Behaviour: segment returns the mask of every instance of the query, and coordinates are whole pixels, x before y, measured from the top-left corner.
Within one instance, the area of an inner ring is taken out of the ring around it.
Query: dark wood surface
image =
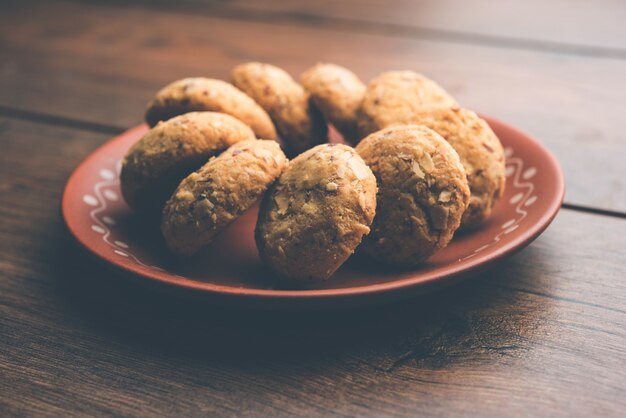
[[[623,24],[626,14],[618,0],[604,0],[592,2],[561,0],[543,1],[539,0],[517,1],[474,0],[470,2],[462,0],[389,0],[385,1],[369,0],[346,0],[339,2],[332,0],[309,1],[305,0],[266,0],[261,2],[253,0],[186,0],[187,5],[209,5],[214,12],[242,14],[247,11],[253,16],[273,21],[281,20],[288,21],[299,20],[304,23],[341,27],[351,26],[353,30],[364,32],[390,32],[442,40],[450,42],[504,45],[514,48],[531,49],[549,49],[601,56],[624,56],[626,52],[626,28]]]
[[[366,3],[249,1],[226,2],[143,3],[0,2],[0,416],[79,415],[262,416],[622,416],[626,406],[626,237],[625,146],[621,127],[626,108],[624,25],[616,24],[626,9],[620,2],[603,1],[604,8],[581,2],[557,2],[551,6],[518,1],[473,3],[454,1]],[[224,309],[141,285],[108,271],[84,255],[65,232],[58,210],[62,186],[77,163],[114,133],[140,122],[144,104],[157,88],[175,78],[190,75],[226,76],[232,64],[251,59],[271,61],[296,74],[319,59],[346,64],[366,79],[385,69],[414,68],[439,80],[466,105],[509,122],[541,139],[559,158],[568,178],[566,205],[552,226],[529,247],[477,278],[443,291],[391,306],[343,312],[263,313]]]
[[[226,77],[234,64],[251,59],[271,61],[297,75],[318,60],[342,63],[351,68],[366,80],[383,70],[403,68],[417,69],[437,79],[465,105],[515,125],[544,141],[561,161],[568,183],[566,203],[622,212],[626,212],[626,180],[623,159],[626,149],[622,127],[626,106],[626,59],[584,56],[557,52],[523,50],[491,45],[466,45],[438,40],[364,33],[333,28],[302,26],[298,22],[281,24],[211,17],[210,9],[155,10],[121,5],[109,6],[61,2],[33,4],[24,1],[10,13],[0,14],[0,57],[4,63],[0,80],[0,106],[68,118],[121,129],[140,123],[146,102],[160,87],[174,79],[192,75]],[[82,16],[71,20],[66,16]]]

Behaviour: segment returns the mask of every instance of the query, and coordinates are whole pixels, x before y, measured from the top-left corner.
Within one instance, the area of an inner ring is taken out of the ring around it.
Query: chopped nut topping
[[[356,176],[359,180],[362,180],[368,177],[370,173],[366,165],[362,163],[355,158],[351,158],[348,160],[348,164]]]
[[[452,194],[451,191],[447,190],[445,190],[441,192],[438,199],[441,202],[449,202],[451,198]]]
[[[426,153],[425,153],[420,157],[419,162],[420,166],[428,173],[430,173],[434,168],[434,163],[430,154]]]
[[[326,190],[331,191],[336,191],[338,189],[338,185],[337,184],[333,182],[328,182],[326,186]]]
[[[289,199],[285,196],[281,194],[277,194],[274,199],[277,205],[278,209],[278,213],[282,215],[286,213],[288,209],[289,205]]]
[[[254,155],[259,158],[263,159],[264,158],[271,158],[272,156],[271,152],[265,149],[259,148],[255,148],[253,151]]]
[[[343,179],[345,174],[343,167],[339,167],[337,170],[337,176],[339,179]]]
[[[317,213],[318,209],[317,205],[311,202],[307,202],[309,203],[305,203],[302,207],[302,210],[306,213],[310,214],[314,214]]]
[[[364,212],[368,211],[367,210],[367,204],[365,195],[362,192],[359,196],[358,201],[359,199],[359,205]]]
[[[422,179],[425,177],[425,173],[422,170],[420,166],[417,162],[414,162],[412,166],[413,173],[414,172],[417,176],[418,178]]]
[[[197,203],[196,208],[210,212],[214,208],[214,204],[209,200],[205,198],[205,199],[202,200]]]
[[[244,170],[249,176],[254,177],[262,177],[263,175],[263,173],[258,170],[253,169],[251,168],[245,167]]]
[[[186,200],[191,201],[195,200],[193,193],[187,190],[180,190],[177,194],[176,198],[180,200]]]
[[[364,235],[366,235],[370,233],[370,228],[363,224],[359,223],[354,226],[354,230],[359,232]]]

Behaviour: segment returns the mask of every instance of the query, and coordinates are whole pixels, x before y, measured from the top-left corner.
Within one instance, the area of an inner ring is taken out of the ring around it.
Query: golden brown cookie
[[[167,203],[163,212],[161,229],[168,247],[176,254],[189,256],[210,243],[217,234],[251,207],[262,195],[282,171],[286,163],[286,158],[277,142],[270,140],[245,140],[232,146],[219,156],[213,158],[197,171],[191,174],[182,181]]]
[[[425,107],[440,106],[456,106],[456,101],[439,84],[418,73],[411,71],[390,71],[381,74],[369,83],[363,100],[358,112],[358,131],[362,139],[369,134],[393,124],[402,124],[413,123],[412,119],[415,112]]]
[[[470,203],[462,219],[462,229],[470,229],[476,227],[489,216],[495,203],[503,194],[505,187],[505,161],[503,148],[498,138],[485,121],[477,116],[475,112],[461,108],[431,108],[416,112],[412,119],[414,123],[424,125],[434,130],[447,140],[458,153],[466,172],[471,193]]]
[[[239,65],[232,70],[231,76],[233,84],[251,97],[267,111],[275,125],[279,135],[294,152],[299,153],[327,140],[327,125],[319,110],[310,102],[308,93],[285,71],[272,65],[256,62],[252,62]]]
[[[348,141],[353,143],[358,141],[357,136],[357,111],[365,95],[366,86],[354,73],[346,68],[333,64],[319,63],[301,74],[301,83],[310,94],[314,103],[321,111],[325,117],[343,136]]]
[[[258,249],[262,259],[276,272],[285,279],[304,285],[311,285],[330,277],[354,251],[369,230],[376,209],[376,181],[372,173],[352,147],[339,144],[322,144],[307,151],[292,160],[279,179],[265,196],[262,202],[255,234]]]
[[[226,114],[210,112],[191,112],[160,123],[149,131],[129,149],[122,162],[122,168],[120,177],[122,193],[128,205],[137,211],[160,213],[166,201],[183,178],[206,162],[210,157],[218,154],[233,144],[243,140],[256,138],[250,128],[242,122]]]
[[[252,128],[258,138],[269,139],[276,139],[276,132],[273,124],[269,116],[255,101],[235,87],[228,83],[220,80],[199,77],[181,79],[162,88],[148,105],[145,116],[146,121],[150,126],[154,126],[160,121],[167,120],[175,116],[193,111],[214,111],[228,114],[240,120]]]
[[[460,224],[462,216],[468,204],[470,194],[464,169],[455,150],[439,135],[426,127],[414,125],[396,125],[374,133],[363,139],[356,149],[373,171],[378,183],[377,209],[371,233],[366,238],[360,248],[366,253],[379,260],[390,264],[411,266],[420,263],[448,244]]]

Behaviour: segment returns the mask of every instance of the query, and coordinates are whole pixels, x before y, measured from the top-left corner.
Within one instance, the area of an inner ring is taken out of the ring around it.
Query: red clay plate
[[[527,245],[547,227],[557,214],[564,196],[564,179],[558,163],[548,150],[535,140],[497,120],[485,117],[505,146],[507,183],[504,196],[495,206],[492,217],[477,231],[456,236],[450,245],[419,267],[409,270],[398,270],[376,264],[362,257],[354,256],[321,288],[313,290],[282,289],[259,259],[253,237],[257,208],[253,208],[221,234],[213,245],[190,260],[177,260],[166,251],[157,225],[133,215],[121,197],[119,182],[120,161],[127,149],[147,131],[146,125],[137,126],[112,139],[90,154],[76,169],[68,180],[62,200],[62,215],[69,230],[82,246],[106,263],[142,278],[193,291],[221,304],[275,309],[282,308],[336,307],[373,304],[411,296],[469,276],[477,271]]]

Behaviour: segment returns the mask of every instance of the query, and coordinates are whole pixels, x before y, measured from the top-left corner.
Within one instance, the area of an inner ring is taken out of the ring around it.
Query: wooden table
[[[626,6],[622,1],[492,1],[432,0],[419,2],[234,0],[226,2],[110,2],[0,2],[0,415],[329,416],[623,416],[626,406],[626,124]],[[347,312],[307,314],[260,313],[222,309],[138,287],[83,256],[64,229],[58,210],[62,187],[76,163],[112,135],[140,122],[146,101],[160,86],[182,76],[205,75],[225,78],[233,64],[248,60],[270,61],[296,74],[320,60],[345,64],[366,80],[385,69],[416,69],[440,81],[462,104],[513,124],[542,140],[558,157],[568,178],[565,205],[553,225],[532,245],[480,277],[450,289],[393,306]]]

